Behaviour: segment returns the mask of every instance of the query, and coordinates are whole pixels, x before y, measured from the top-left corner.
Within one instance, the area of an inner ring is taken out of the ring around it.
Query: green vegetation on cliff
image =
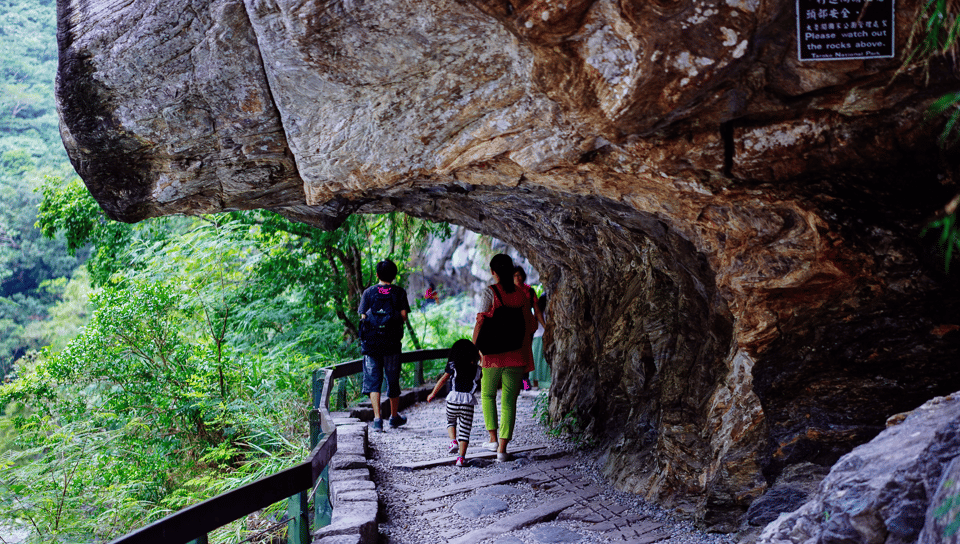
[[[23,409],[12,421],[20,434],[17,450],[4,454],[7,516],[27,520],[40,538],[88,539],[113,537],[169,512],[271,473],[301,459],[306,449],[310,370],[359,355],[354,336],[360,292],[375,281],[375,263],[386,256],[404,264],[428,235],[443,235],[446,229],[399,215],[351,217],[340,229],[328,232],[289,221],[271,212],[241,212],[200,217],[167,217],[130,225],[108,221],[78,179],[70,183],[52,182],[45,187],[38,224],[46,235],[63,234],[72,249],[93,245],[87,265],[94,288],[92,318],[83,331],[60,351],[49,349],[19,365],[18,379],[0,389],[0,404]],[[444,345],[450,338],[436,337]]]
[[[53,88],[57,62],[56,29],[56,2],[52,0],[3,0],[0,4],[0,378],[8,373],[14,360],[52,341],[49,324],[51,308],[62,299],[62,290],[82,260],[84,252],[77,257],[67,254],[63,241],[44,238],[34,226],[40,195],[37,191],[45,176],[65,177],[73,174],[60,140]]]

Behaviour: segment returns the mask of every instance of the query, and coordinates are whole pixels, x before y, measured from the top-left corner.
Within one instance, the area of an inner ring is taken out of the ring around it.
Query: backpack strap
[[[496,290],[496,285],[491,285],[490,288],[494,293],[496,297],[499,301],[501,306],[505,306],[504,302],[498,290],[497,288]]]

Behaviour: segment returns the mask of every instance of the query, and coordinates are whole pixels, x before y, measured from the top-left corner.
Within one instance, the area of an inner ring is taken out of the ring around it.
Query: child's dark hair
[[[491,259],[490,266],[492,271],[496,273],[499,278],[499,282],[502,288],[508,293],[512,293],[515,289],[515,285],[513,281],[513,277],[515,266],[510,256],[501,253],[496,255]]]
[[[397,275],[398,269],[395,263],[389,259],[385,259],[377,264],[376,273],[379,280],[386,282],[393,282]]]
[[[480,356],[477,348],[469,339],[459,339],[454,343],[450,349],[448,359],[454,363],[463,362],[474,362],[478,360]]]

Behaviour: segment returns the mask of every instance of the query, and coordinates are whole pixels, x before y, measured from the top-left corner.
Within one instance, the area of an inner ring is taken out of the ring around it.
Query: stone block
[[[368,435],[369,427],[363,423],[355,424],[341,425],[337,427],[337,432],[338,446],[342,443],[354,440],[358,440],[366,447],[368,439]]]
[[[467,498],[453,505],[453,509],[461,516],[467,518],[477,518],[499,513],[508,510],[509,506],[507,502],[493,496],[481,495],[478,494]]]
[[[334,470],[345,470],[366,468],[368,467],[366,457],[362,455],[354,455],[352,454],[342,455],[338,453],[332,458],[329,466]]]
[[[376,490],[372,489],[366,490],[357,490],[341,492],[336,497],[334,508],[340,507],[343,504],[359,501],[370,501],[374,502],[378,501],[378,496]]]
[[[542,542],[554,544],[567,543],[574,543],[582,540],[582,535],[563,527],[552,525],[538,525],[533,528],[530,533],[534,540],[538,542]]]
[[[592,484],[585,487],[572,490],[578,497],[584,500],[590,499],[598,495],[600,490],[597,486]]]
[[[360,535],[358,534],[352,534],[350,535],[338,535],[325,537],[319,540],[314,540],[313,544],[361,544]]]
[[[371,422],[374,418],[374,413],[372,407],[357,406],[351,409],[349,413],[349,417],[357,419],[364,422]]]
[[[599,532],[603,532],[616,530],[617,526],[614,522],[610,521],[606,521],[585,527],[587,530]]]
[[[576,507],[574,508],[570,508],[560,513],[557,518],[559,520],[570,520],[579,521],[587,523],[601,523],[607,520],[602,515],[589,508],[583,507]]]
[[[378,534],[377,518],[378,506],[377,502],[363,501],[349,503],[343,508],[334,508],[331,524],[317,530],[313,535],[315,540],[320,540],[327,537],[345,535],[358,535],[362,544],[371,544],[377,542]]]
[[[344,480],[331,483],[330,488],[330,492],[332,503],[336,505],[341,494],[359,491],[370,491],[376,496],[375,486],[374,482],[367,480]]]
[[[336,456],[345,455],[356,455],[367,456],[367,451],[364,444],[361,440],[350,439],[352,440],[338,440]]]
[[[627,507],[614,503],[603,503],[603,508],[611,512],[611,513],[619,515],[620,514],[627,510]]]
[[[330,468],[330,478],[331,484],[334,482],[350,480],[370,480],[370,472],[369,467],[366,466],[362,468],[348,469],[338,469]]]

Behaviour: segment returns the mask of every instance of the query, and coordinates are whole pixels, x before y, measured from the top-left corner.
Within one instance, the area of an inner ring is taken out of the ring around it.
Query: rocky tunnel
[[[620,487],[682,510],[716,530],[736,530],[749,506],[790,466],[806,462],[824,466],[882,429],[885,418],[960,387],[960,322],[952,310],[960,300],[956,283],[945,276],[934,243],[918,236],[928,218],[957,192],[957,157],[936,147],[937,126],[923,122],[924,107],[958,82],[950,67],[935,63],[899,73],[899,59],[801,63],[796,58],[793,1],[711,1],[384,1],[192,0],[182,7],[171,1],[59,0],[59,64],[57,92],[64,143],[78,173],[110,216],[127,222],[165,214],[267,208],[304,222],[332,229],[349,214],[399,211],[492,235],[516,247],[537,267],[551,296],[547,342],[553,369],[550,409],[554,418],[575,418],[583,433],[606,449],[605,471]],[[898,48],[903,51],[920,0],[897,3]]]

